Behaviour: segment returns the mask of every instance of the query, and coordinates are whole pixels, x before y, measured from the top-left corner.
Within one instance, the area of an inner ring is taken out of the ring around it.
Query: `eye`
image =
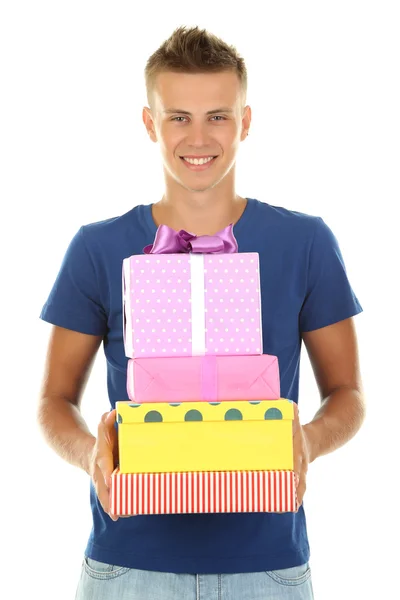
[[[178,121],[178,119],[183,119],[187,118],[182,116],[179,116],[171,118],[171,121],[183,122],[182,121]],[[210,119],[217,119],[226,120],[226,117],[219,115],[215,115]]]

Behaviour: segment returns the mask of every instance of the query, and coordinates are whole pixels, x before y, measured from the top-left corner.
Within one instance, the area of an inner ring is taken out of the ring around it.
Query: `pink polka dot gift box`
[[[158,228],[154,243],[144,249],[144,254],[131,256],[123,260],[123,282],[124,345],[126,356],[130,358],[182,357],[202,355],[247,356],[262,354],[261,302],[258,253],[238,253],[231,225],[214,236],[195,236],[184,231],[176,232],[168,227],[162,225]]]

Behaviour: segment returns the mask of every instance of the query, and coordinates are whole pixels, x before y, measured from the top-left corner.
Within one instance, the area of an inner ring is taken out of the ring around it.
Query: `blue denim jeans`
[[[226,574],[177,574],[126,568],[107,564],[85,557],[82,566],[81,575],[75,600],[314,600],[309,563],[287,569],[250,573]]]

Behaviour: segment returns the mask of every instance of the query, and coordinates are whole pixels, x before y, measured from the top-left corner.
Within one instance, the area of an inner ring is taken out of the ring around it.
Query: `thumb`
[[[114,409],[106,413],[104,413],[102,418],[102,422],[107,428],[108,429],[114,426],[114,425],[116,418],[116,409]]]
[[[115,421],[115,409],[107,413],[104,414],[99,425],[98,432],[98,444],[97,463],[104,479],[105,484],[109,489],[111,485],[111,475],[114,469],[114,463],[113,450],[110,444],[109,432],[113,430]]]
[[[107,452],[98,456],[97,462],[105,483],[109,490],[111,486],[111,476],[114,470],[114,463],[113,456],[111,452]]]
[[[106,450],[99,454],[98,457],[97,462],[105,483],[105,484],[109,490],[111,486],[111,476],[114,470],[114,465],[112,452],[110,450]]]

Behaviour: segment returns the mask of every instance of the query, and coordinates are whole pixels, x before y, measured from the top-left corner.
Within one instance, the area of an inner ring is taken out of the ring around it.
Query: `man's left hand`
[[[296,403],[293,403],[294,409],[293,432],[294,471],[297,479],[297,491],[298,507],[302,504],[303,499],[306,488],[306,477],[310,460],[310,440],[307,435],[307,430],[300,424],[299,417],[298,407]]]

